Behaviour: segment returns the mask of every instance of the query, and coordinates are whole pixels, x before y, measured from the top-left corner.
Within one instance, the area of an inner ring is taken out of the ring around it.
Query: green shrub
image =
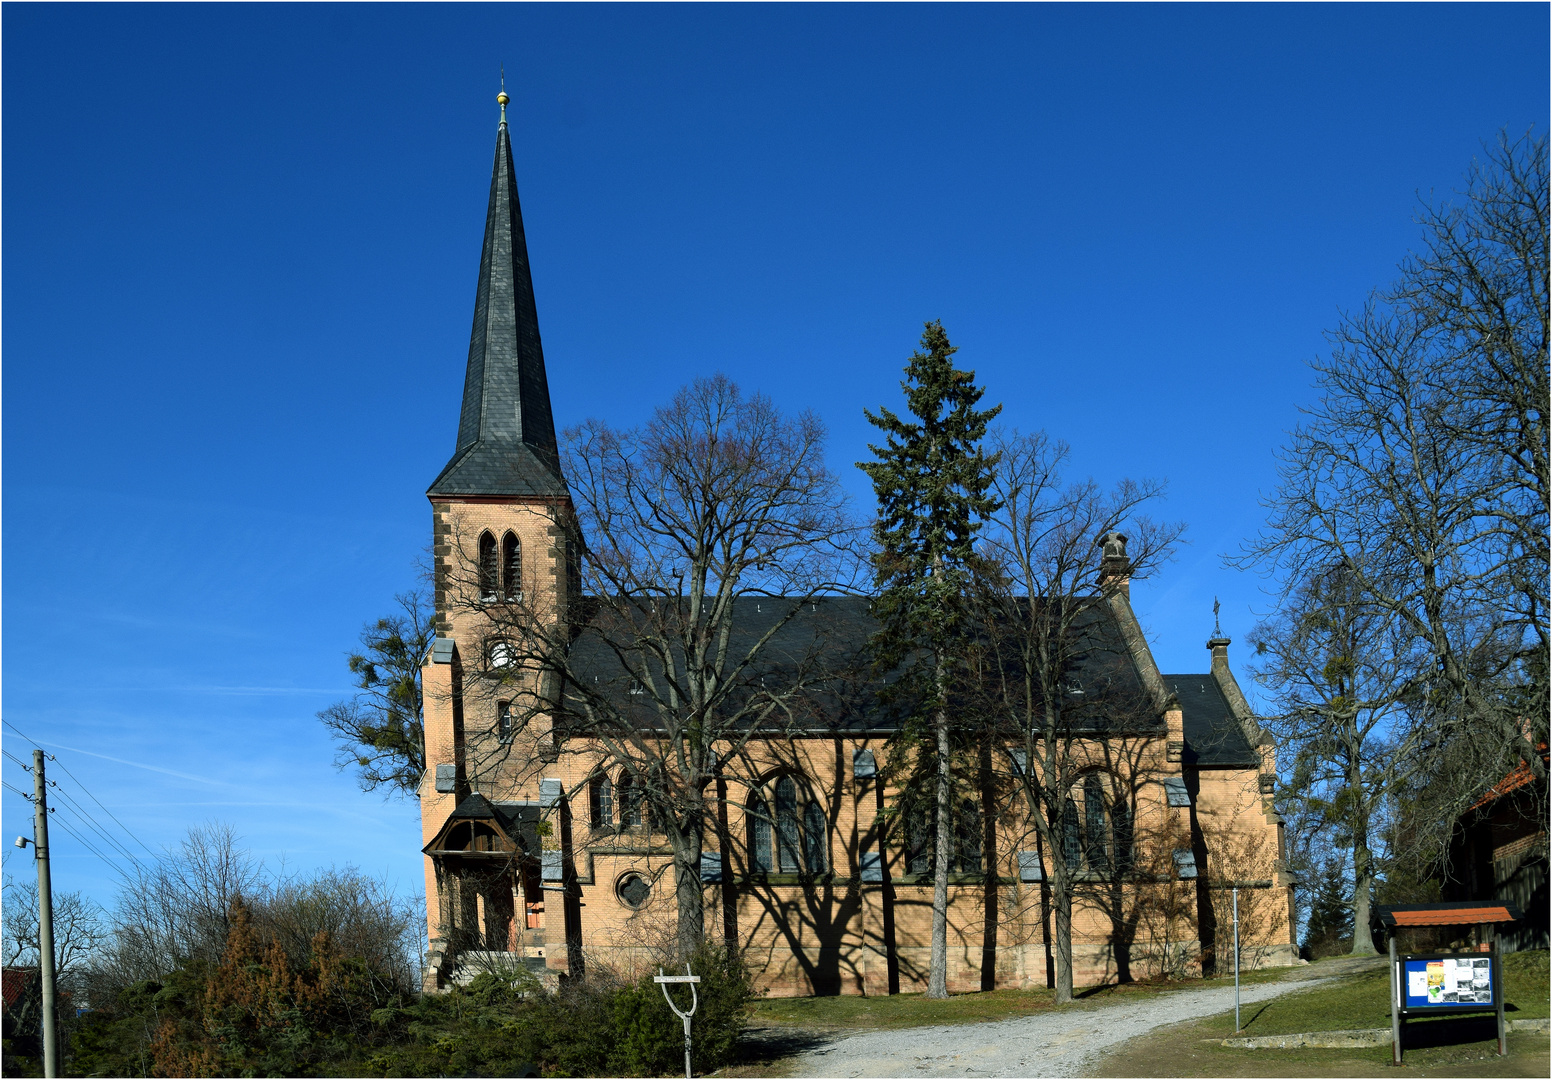
[[[245,955],[241,972],[229,954],[224,976],[200,964],[176,971],[164,984],[145,983],[126,988],[113,1011],[96,1015],[73,1042],[77,1062],[88,1071],[121,1075],[223,1073],[239,1075],[504,1076],[676,1075],[683,1067],[683,1028],[649,974],[631,983],[601,973],[547,992],[530,972],[482,973],[466,988],[417,998],[376,998],[361,985],[336,976],[331,984],[351,992],[326,999],[310,993],[311,983],[274,1001],[245,992],[249,980],[269,987],[279,962]],[[709,1073],[732,1061],[752,994],[750,978],[739,957],[708,943],[691,958],[692,969],[702,977],[692,1029],[695,1072]],[[681,1007],[689,1005],[688,987],[670,988]]]

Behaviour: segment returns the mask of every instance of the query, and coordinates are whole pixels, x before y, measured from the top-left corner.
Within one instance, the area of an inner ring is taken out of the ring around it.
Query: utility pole
[[[58,1074],[58,1049],[56,1023],[55,978],[55,959],[53,941],[53,919],[49,860],[48,809],[46,798],[45,757],[43,750],[34,750],[35,806],[35,825],[34,844],[38,875],[39,917],[39,961],[42,998],[42,1029],[45,1078],[55,1078]]]

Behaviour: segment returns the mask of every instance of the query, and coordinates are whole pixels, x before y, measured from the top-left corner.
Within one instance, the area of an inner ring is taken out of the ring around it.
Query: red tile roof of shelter
[[[1377,910],[1383,924],[1391,927],[1467,925],[1518,921],[1522,914],[1510,904],[1482,901],[1434,904],[1382,906]]]

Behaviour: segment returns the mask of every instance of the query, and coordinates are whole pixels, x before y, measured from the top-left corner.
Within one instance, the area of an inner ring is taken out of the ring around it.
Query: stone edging
[[[1390,1028],[1300,1033],[1275,1036],[1235,1037],[1218,1040],[1222,1046],[1239,1049],[1279,1049],[1320,1048],[1343,1049],[1387,1046],[1391,1044],[1392,1033]],[[1546,1018],[1531,1019],[1506,1019],[1505,1028],[1510,1032],[1552,1032],[1552,1021]]]

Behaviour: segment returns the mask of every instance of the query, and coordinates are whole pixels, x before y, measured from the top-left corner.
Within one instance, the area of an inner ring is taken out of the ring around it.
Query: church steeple
[[[429,495],[562,496],[568,493],[560,473],[556,440],[506,118],[507,96],[504,91],[497,97],[503,111],[498,131],[458,435],[454,455],[428,490]]]

